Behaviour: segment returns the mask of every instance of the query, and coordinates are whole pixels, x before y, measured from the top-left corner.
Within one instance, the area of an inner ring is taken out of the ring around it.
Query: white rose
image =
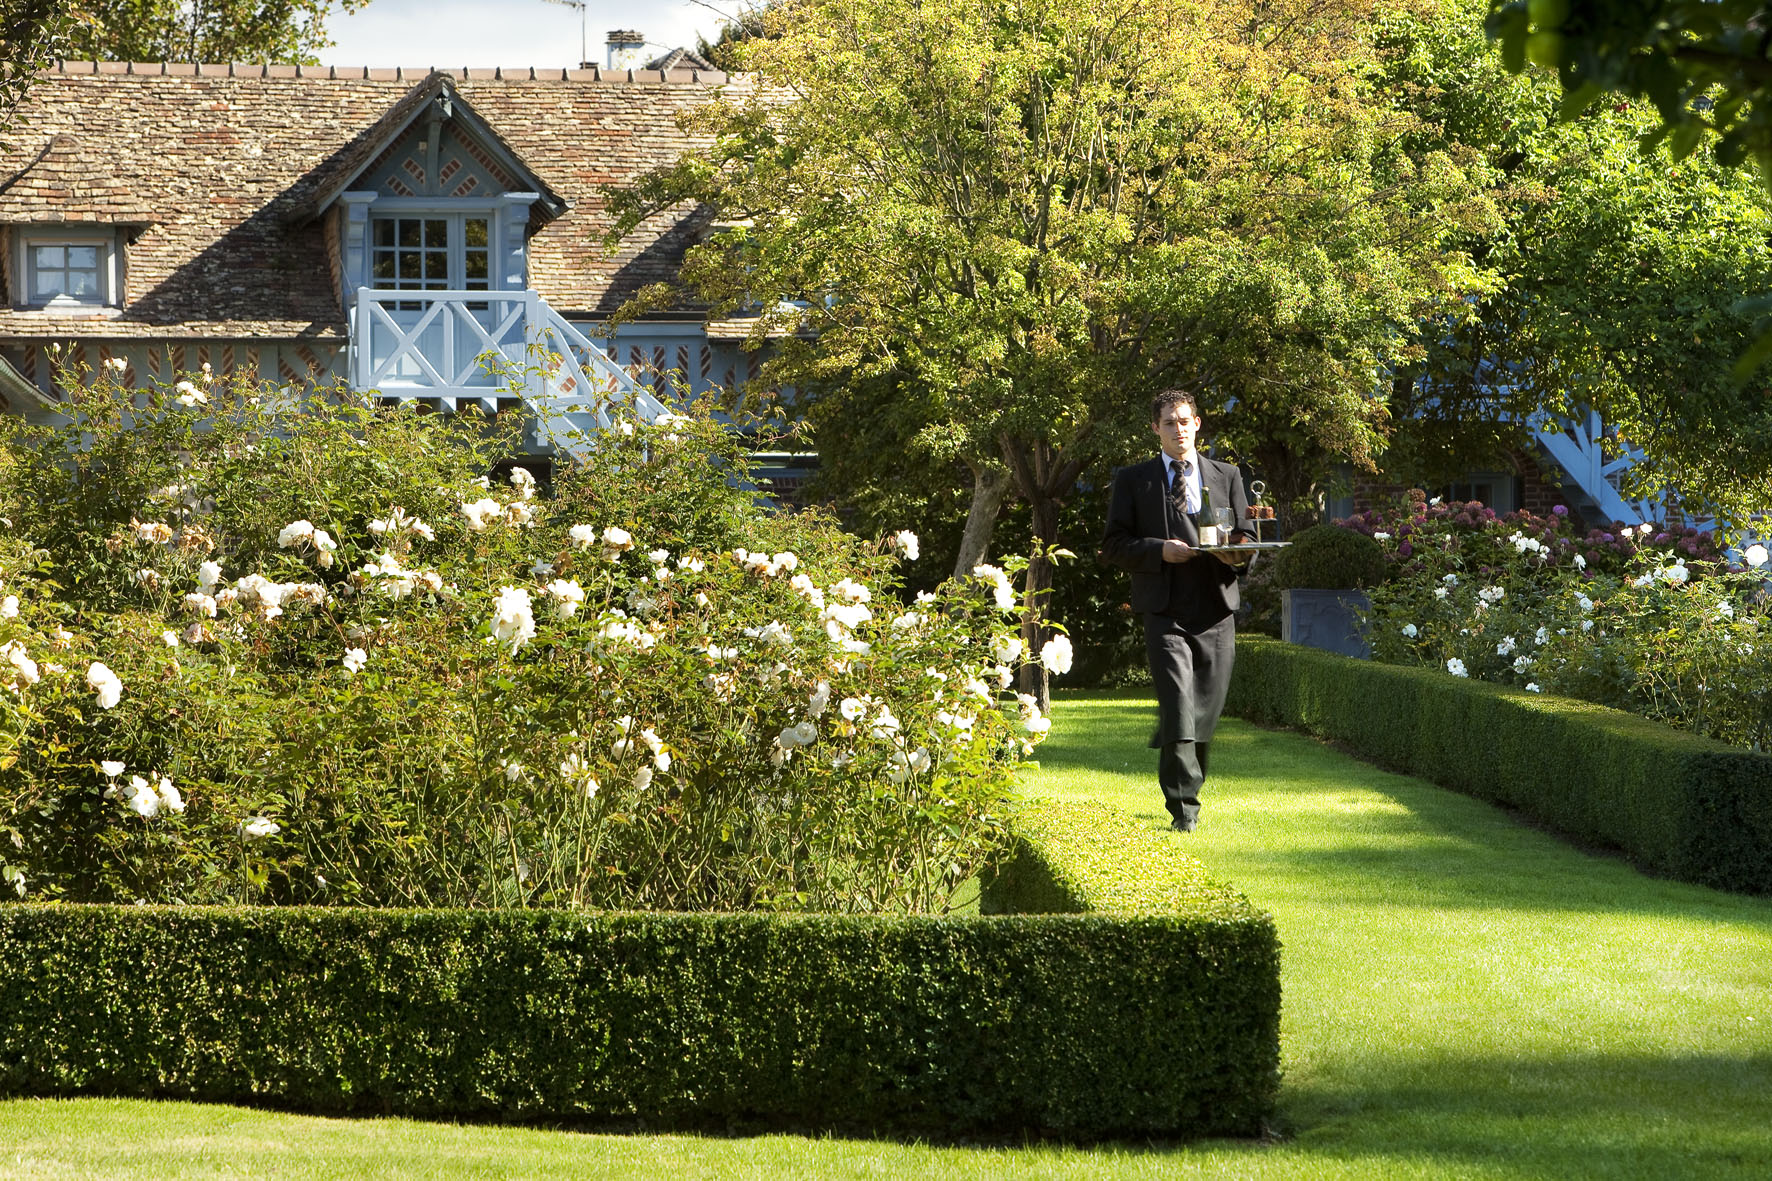
[[[1052,637],[1043,645],[1040,654],[1040,662],[1052,673],[1062,675],[1069,672],[1072,666],[1073,654],[1072,645],[1068,636],[1061,634]]]
[[[281,831],[280,826],[266,817],[256,816],[242,823],[240,830],[245,838],[256,839],[275,835]]]

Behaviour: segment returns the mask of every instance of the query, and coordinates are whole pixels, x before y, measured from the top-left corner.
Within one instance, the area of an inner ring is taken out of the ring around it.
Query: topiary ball
[[[1281,588],[1344,590],[1376,586],[1388,578],[1388,563],[1379,543],[1366,534],[1336,525],[1324,524],[1306,528],[1292,536],[1290,545],[1276,553],[1274,579]]]

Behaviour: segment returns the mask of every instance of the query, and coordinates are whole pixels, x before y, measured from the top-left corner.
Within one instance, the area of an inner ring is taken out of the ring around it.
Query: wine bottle
[[[1202,474],[1200,489],[1199,512],[1197,517],[1199,538],[1201,546],[1215,546],[1221,544],[1209,490]]]

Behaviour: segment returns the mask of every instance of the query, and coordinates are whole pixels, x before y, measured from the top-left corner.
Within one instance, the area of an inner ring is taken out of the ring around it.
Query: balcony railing
[[[1608,432],[1599,414],[1589,411],[1575,419],[1539,412],[1526,421],[1536,440],[1607,519],[1632,524],[1655,522],[1665,518],[1666,508],[1660,497],[1629,500],[1620,493],[1621,477],[1646,456],[1639,447],[1612,445],[1613,454],[1608,454]]]
[[[629,402],[647,422],[666,411],[662,403],[578,329],[565,320],[535,291],[420,291],[359,288],[352,326],[350,372],[354,388],[398,399],[423,400],[452,411],[471,404],[495,412],[501,402],[518,397],[534,416],[536,443],[577,451],[592,432],[609,427],[611,405]]]

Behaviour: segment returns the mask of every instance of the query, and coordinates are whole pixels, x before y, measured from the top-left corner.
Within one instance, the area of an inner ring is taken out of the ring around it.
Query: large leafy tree
[[[1447,478],[1462,466],[1517,439],[1521,423],[1540,410],[1580,417],[1591,407],[1648,455],[1631,474],[1639,492],[1673,486],[1690,509],[1741,516],[1772,501],[1772,411],[1763,370],[1744,385],[1730,371],[1755,338],[1755,319],[1740,297],[1772,287],[1772,201],[1752,173],[1725,168],[1705,155],[1678,160],[1638,147],[1660,124],[1650,105],[1616,95],[1563,119],[1559,81],[1548,68],[1509,73],[1483,39],[1480,2],[1450,4],[1430,21],[1411,16],[1391,23],[1383,36],[1393,91],[1422,109],[1424,126],[1481,154],[1489,168],[1502,217],[1495,229],[1470,243],[1471,253],[1505,281],[1473,302],[1475,315],[1425,331],[1423,357],[1398,371],[1392,400],[1399,432],[1385,466],[1416,478]]]
[[[1656,108],[1660,124],[1649,132],[1649,140],[1669,139],[1677,159],[1689,155],[1711,132],[1716,138],[1716,156],[1725,165],[1756,157],[1770,182],[1772,169],[1772,4],[1757,0],[1490,0],[1489,30],[1500,41],[1508,69],[1518,72],[1530,63],[1557,70],[1568,115],[1580,111],[1608,92],[1648,98]]]
[[[1287,461],[1298,441],[1368,462],[1387,432],[1379,379],[1408,349],[1423,315],[1453,312],[1484,281],[1453,241],[1493,219],[1454,152],[1413,150],[1418,117],[1378,93],[1371,4],[1363,0],[1277,0],[1252,6],[1201,0],[796,0],[765,13],[765,35],[740,41],[733,52],[762,82],[695,117],[714,145],[614,196],[624,230],[669,204],[696,200],[713,208],[717,231],[685,260],[680,291],[649,291],[646,304],[690,294],[719,313],[761,304],[756,337],[786,333],[763,378],[815,394],[814,424],[825,434],[862,425],[926,461],[963,465],[972,475],[972,512],[955,567],[964,572],[987,551],[998,500],[1007,492],[1026,502],[1033,524],[1028,640],[1036,641],[1060,502],[1085,471],[1150,449],[1146,405],[1155,388],[1183,383],[1201,391],[1208,416],[1233,406],[1242,421],[1270,423],[1285,436],[1241,435],[1299,493],[1310,476]],[[887,452],[874,460],[881,479],[910,468]]]
[[[317,63],[317,53],[331,44],[325,32],[325,22],[334,11],[349,11],[363,7],[370,0],[62,0],[76,18],[66,52],[77,59],[144,61]]]
[[[27,91],[33,76],[63,52],[72,18],[67,0],[0,0],[0,128],[4,128]]]

